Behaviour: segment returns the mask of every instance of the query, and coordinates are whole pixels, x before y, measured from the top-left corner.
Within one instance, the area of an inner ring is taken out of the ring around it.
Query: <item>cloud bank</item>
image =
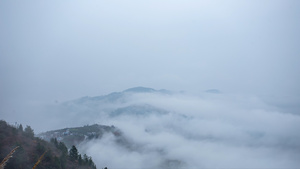
[[[189,96],[181,94],[170,95],[162,94],[145,93],[141,94],[135,94],[128,96],[120,102],[116,104],[116,107],[128,107],[128,105],[151,105],[161,110],[168,111],[168,113],[154,113],[138,115],[125,113],[115,117],[106,116],[104,112],[98,114],[97,122],[101,123],[112,124],[122,130],[125,140],[121,141],[117,138],[111,135],[106,135],[102,140],[94,140],[84,143],[79,146],[80,151],[92,155],[93,159],[96,163],[98,167],[121,168],[233,168],[294,168],[299,166],[300,144],[300,135],[298,131],[300,127],[300,116],[283,112],[279,112],[276,107],[269,106],[256,97],[243,97],[235,95],[216,94],[207,94],[200,96]]]

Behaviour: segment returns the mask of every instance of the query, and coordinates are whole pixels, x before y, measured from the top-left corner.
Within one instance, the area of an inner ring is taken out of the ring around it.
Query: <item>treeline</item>
[[[92,168],[92,169],[96,169],[96,166],[93,161],[91,157],[90,157],[85,154],[83,156],[80,154],[79,154],[77,149],[75,145],[73,145],[71,149],[69,151],[68,158],[72,161],[77,163],[81,166],[88,166]],[[68,150],[66,146],[63,142],[58,142],[56,138],[52,138],[50,141],[54,146],[60,150],[66,155],[68,152]]]
[[[0,119],[0,161],[2,161],[14,148],[18,147],[11,158],[7,162],[4,168],[7,169],[32,169],[38,160],[39,161],[41,156],[43,157],[36,168],[37,169],[96,169],[95,165],[91,158],[86,155],[81,156],[78,152],[76,147],[72,147],[69,151],[63,142],[58,142],[55,138],[50,143],[43,140],[34,136],[34,131],[30,126],[26,126],[24,130],[22,125],[14,126],[9,125],[4,121]]]

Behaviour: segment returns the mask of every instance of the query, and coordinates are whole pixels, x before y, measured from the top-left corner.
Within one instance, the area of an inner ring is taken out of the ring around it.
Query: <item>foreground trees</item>
[[[73,145],[69,152],[69,157],[71,161],[75,161],[78,162],[79,165],[84,166],[88,166],[94,169],[96,169],[96,166],[93,161],[91,157],[88,157],[85,153],[83,156],[83,160],[81,154],[79,154],[77,149],[75,145]]]
[[[78,160],[78,156],[79,157],[77,148],[73,145],[69,152],[69,157],[71,161],[75,161]]]
[[[80,155],[79,155],[76,147],[70,149],[70,155],[67,148],[63,142],[59,142],[55,139],[51,139],[50,143],[43,140],[34,136],[34,132],[30,126],[27,126],[23,131],[23,127],[20,125],[16,127],[8,124],[4,121],[0,119],[0,162],[4,160],[9,153],[15,148],[18,147],[15,151],[13,155],[7,162],[5,166],[2,167],[5,169],[29,169],[33,168],[38,161],[40,161],[36,167],[36,169],[96,169],[95,165],[91,160],[91,163],[88,162],[92,159],[86,155],[88,163],[86,163],[84,158],[80,160]]]

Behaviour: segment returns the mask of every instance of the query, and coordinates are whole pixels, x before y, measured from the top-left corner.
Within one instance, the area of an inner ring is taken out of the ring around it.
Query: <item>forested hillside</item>
[[[56,138],[59,142],[60,141],[64,142],[67,147],[71,149],[72,145],[77,145],[86,140],[96,139],[100,139],[104,134],[111,133],[116,136],[118,136],[122,133],[118,129],[113,126],[108,126],[95,124],[93,125],[88,125],[81,127],[67,128],[56,130],[44,132],[37,135],[40,138],[47,141],[52,141],[50,140]]]
[[[0,168],[4,167],[4,169],[29,169],[33,168],[38,161],[41,160],[39,164],[36,167],[36,169],[97,169],[91,157],[87,156],[86,154],[82,155],[78,153],[77,149],[74,145],[69,151],[63,142],[59,142],[55,139],[52,139],[50,143],[34,136],[34,132],[30,126],[26,126],[24,130],[22,125],[12,126],[1,120],[0,123],[0,161],[2,161]],[[6,157],[13,149],[16,149],[11,158],[4,164],[3,162]]]

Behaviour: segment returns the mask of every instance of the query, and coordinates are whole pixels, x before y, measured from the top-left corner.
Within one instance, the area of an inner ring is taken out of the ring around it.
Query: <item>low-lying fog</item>
[[[218,94],[206,93],[200,96],[193,96],[181,93],[173,94],[157,93],[125,93],[122,97],[116,96],[110,97],[111,100],[94,100],[90,98],[85,98],[65,103],[55,110],[60,113],[49,119],[52,124],[56,122],[57,126],[77,126],[96,123],[116,126],[122,131],[128,143],[122,145],[115,142],[116,138],[112,135],[107,134],[102,139],[90,141],[79,146],[80,152],[90,154],[98,167],[121,168],[211,168],[294,168],[299,166],[300,146],[300,115],[284,112],[279,108],[267,104],[257,97],[251,96],[242,96],[226,94]]]

